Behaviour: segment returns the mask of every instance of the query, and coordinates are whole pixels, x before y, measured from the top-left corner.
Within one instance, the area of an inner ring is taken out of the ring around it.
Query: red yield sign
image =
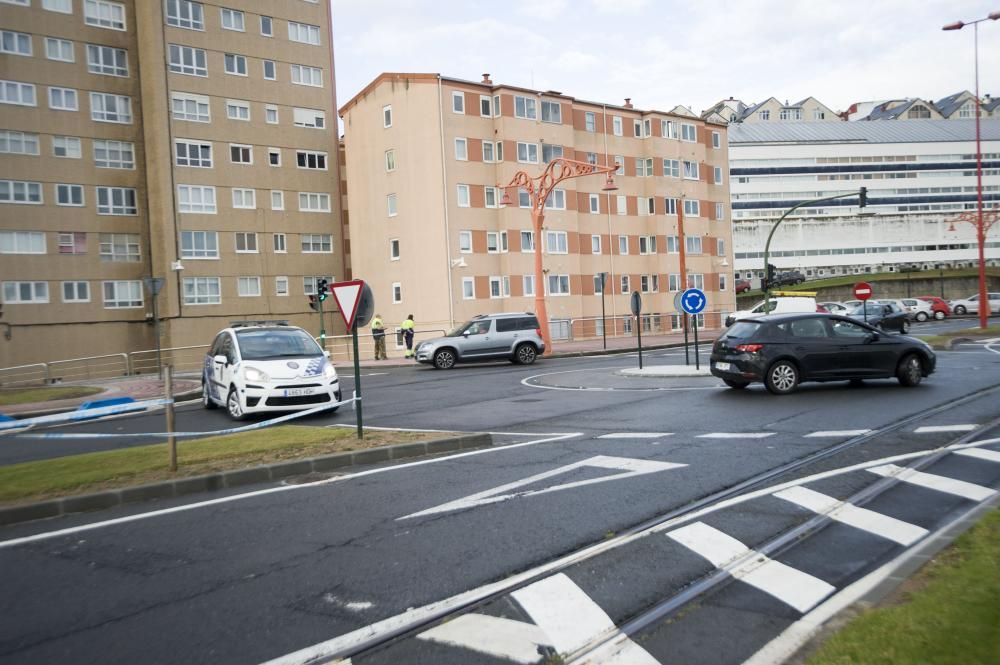
[[[854,294],[855,298],[862,301],[866,301],[872,297],[873,290],[870,284],[862,281],[854,286]]]

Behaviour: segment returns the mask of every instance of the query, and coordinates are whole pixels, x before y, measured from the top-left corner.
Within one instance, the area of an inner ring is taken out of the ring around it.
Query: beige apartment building
[[[342,239],[340,183],[329,1],[321,0],[224,0],[220,3],[183,0],[0,0],[0,275],[3,309],[0,324],[0,367],[50,360],[154,348],[154,302],[148,278],[164,279],[155,304],[162,324],[162,347],[208,344],[215,333],[234,319],[282,318],[314,330],[320,326],[307,301],[317,278],[338,279],[346,274]]]
[[[372,285],[377,309],[391,326],[414,314],[418,330],[446,329],[478,313],[533,310],[535,289],[544,287],[553,340],[601,335],[603,299],[609,334],[634,333],[634,322],[628,315],[631,292],[642,294],[644,333],[680,328],[673,300],[681,289],[679,244],[686,248],[687,283],[707,291],[709,305],[700,325],[717,329],[721,315],[734,309],[726,126],[683,114],[584,101],[561,93],[494,84],[487,75],[478,83],[432,74],[385,72],[339,109],[344,124],[353,276]],[[603,165],[618,163],[617,191],[603,193],[604,176],[594,175],[564,181],[549,197],[542,238],[534,238],[526,191],[510,190],[512,205],[503,207],[503,188],[520,169],[536,177],[555,156]],[[534,243],[542,243],[545,285],[534,284]],[[601,299],[600,273],[607,273],[606,296]]]

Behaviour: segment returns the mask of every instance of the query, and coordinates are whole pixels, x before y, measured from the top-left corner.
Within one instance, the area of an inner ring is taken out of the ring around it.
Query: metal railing
[[[103,355],[63,360],[51,361],[46,363],[48,372],[47,382],[54,383],[70,381],[126,376],[130,375],[129,359],[127,353],[116,353]]]
[[[640,323],[633,315],[603,316],[608,338],[625,337],[635,337],[640,324],[643,335],[683,334],[680,316],[673,312],[642,315]],[[580,317],[562,320],[568,324],[568,336],[559,338],[564,341],[576,341],[602,338],[603,334],[600,315],[591,317]],[[721,329],[727,312],[718,310],[706,311],[699,315],[705,317],[705,325],[699,326],[698,331],[711,331]],[[689,322],[689,331],[694,330]]]
[[[330,353],[331,360],[335,362],[341,361],[346,362],[353,361],[353,348],[352,335],[337,335],[335,336],[327,336],[325,347]],[[400,330],[386,330],[386,349],[388,355],[402,355],[406,348]],[[374,358],[374,339],[369,331],[359,331],[358,337],[359,345],[358,352],[362,359]],[[441,329],[415,330],[413,347],[415,351],[420,341],[445,335],[447,331]],[[323,347],[323,338],[316,337],[316,341]]]
[[[211,344],[167,348],[160,350],[163,365],[172,365],[175,372],[182,372],[199,371],[202,367],[207,350],[211,348]],[[147,373],[155,373],[159,371],[157,361],[157,350],[147,350],[135,351],[128,354],[129,358],[131,374],[136,375]]]
[[[7,387],[31,385],[48,383],[50,378],[48,365],[45,362],[25,365],[2,368],[0,368],[0,386]]]

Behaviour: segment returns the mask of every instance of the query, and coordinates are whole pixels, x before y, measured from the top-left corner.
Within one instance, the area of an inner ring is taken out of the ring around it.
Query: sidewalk
[[[131,397],[137,400],[152,399],[164,395],[163,382],[154,375],[78,381],[60,385],[85,385],[103,388],[104,392],[86,397],[14,405],[0,408],[0,414],[17,417],[38,416],[75,409],[84,402],[117,397]],[[633,337],[608,337],[605,351],[603,338],[580,340],[554,341],[552,357],[567,357],[629,352],[637,352],[637,338]],[[643,351],[682,345],[684,340],[682,332],[668,334],[642,335]],[[174,398],[187,399],[200,395],[200,380],[187,374],[174,378]],[[366,370],[382,367],[393,367],[415,365],[415,360],[402,357],[402,352],[396,352],[386,360],[376,361],[370,358],[363,358],[358,365]],[[350,377],[354,366],[352,361],[334,360],[334,364],[342,376]],[[704,336],[699,335],[700,350],[705,354],[715,336],[715,331],[705,331]],[[639,373],[662,376],[666,375],[652,365]],[[693,354],[693,336],[689,339]]]

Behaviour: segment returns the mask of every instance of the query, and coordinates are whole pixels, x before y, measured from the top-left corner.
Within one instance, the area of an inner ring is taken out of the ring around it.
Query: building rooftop
[[[916,120],[894,123],[866,122],[785,122],[734,124],[729,127],[729,145],[772,143],[912,143],[973,141],[975,137],[975,119],[963,120]],[[981,119],[981,136],[983,140],[1000,141],[1000,119]]]

